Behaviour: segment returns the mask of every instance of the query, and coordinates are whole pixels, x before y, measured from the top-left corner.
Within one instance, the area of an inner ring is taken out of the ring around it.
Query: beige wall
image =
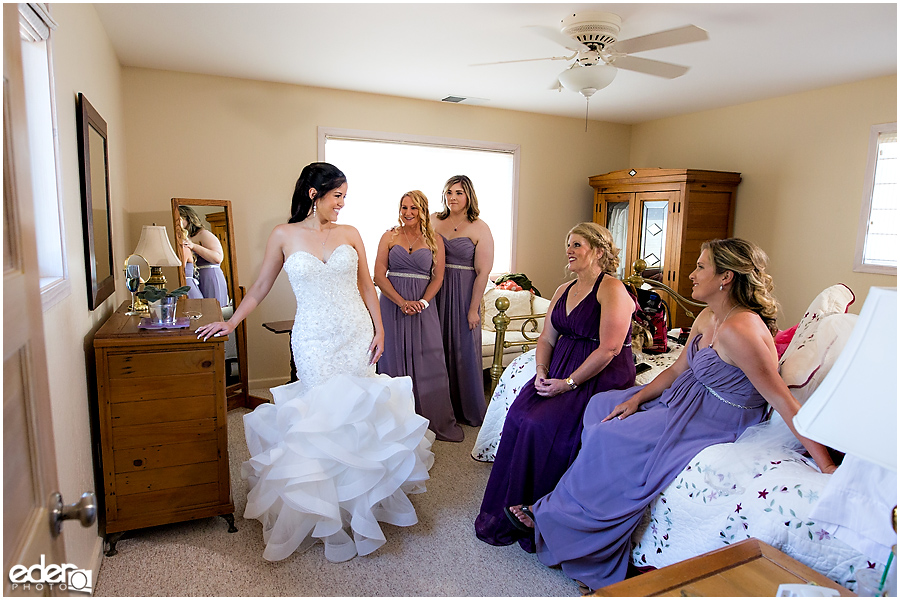
[[[581,120],[469,106],[279,84],[131,68],[123,69],[129,187],[126,209],[131,232],[139,232],[140,224],[169,211],[171,197],[228,199],[233,202],[240,283],[248,288],[257,276],[269,232],[288,217],[293,186],[302,166],[317,159],[317,127],[323,126],[520,144],[521,150],[516,269],[527,273],[541,290],[554,290],[564,277],[563,236],[574,223],[591,218],[592,189],[587,185],[588,176],[626,167],[631,127],[592,121],[586,134]],[[279,340],[260,326],[263,322],[292,318],[296,307],[286,277],[280,277],[266,301],[248,318],[250,385],[279,383],[287,376],[289,359],[287,337]],[[353,181],[348,202],[361,197],[352,193]]]
[[[95,11],[91,4],[54,4],[52,10],[59,27],[53,34],[53,53],[58,125],[61,190],[64,218],[66,252],[71,288],[70,295],[44,312],[44,321],[60,489],[66,502],[75,502],[84,491],[93,490],[100,497],[103,489],[95,488],[90,437],[89,403],[96,397],[89,389],[87,374],[94,370],[92,336],[124,297],[123,285],[117,281],[118,292],[94,311],[87,309],[79,169],[76,129],[76,97],[81,91],[108,124],[110,189],[113,210],[114,262],[119,265],[124,258],[124,244],[120,234],[124,227],[123,212],[120,207],[124,204],[126,171],[124,148],[124,119],[121,92],[121,76],[119,64]],[[65,525],[67,561],[83,568],[97,568],[99,564],[100,540],[97,536],[97,526],[85,529],[72,522]]]
[[[897,77],[892,76],[634,125],[632,134],[631,167],[694,168],[742,172],[743,181],[738,188],[734,235],[756,242],[769,253],[777,298],[783,307],[779,325],[784,328],[796,324],[815,295],[830,284],[845,283],[853,289],[858,299],[851,309],[858,314],[870,286],[896,286],[896,277],[852,272],[871,125],[897,121]]]

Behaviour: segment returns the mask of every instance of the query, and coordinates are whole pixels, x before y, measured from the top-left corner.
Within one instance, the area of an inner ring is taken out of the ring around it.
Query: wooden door
[[[3,208],[4,245],[3,250],[3,347],[4,363],[3,386],[3,448],[4,458],[3,513],[4,595],[55,593],[48,588],[24,590],[24,585],[14,588],[6,575],[14,565],[30,566],[41,563],[58,565],[65,562],[63,538],[51,533],[48,505],[49,496],[58,489],[43,327],[27,133],[17,4],[3,4],[4,69],[3,92],[3,175],[4,185]]]

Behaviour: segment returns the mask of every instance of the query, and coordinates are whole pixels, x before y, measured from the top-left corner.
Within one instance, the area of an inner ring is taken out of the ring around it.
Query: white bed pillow
[[[519,316],[532,314],[535,295],[529,290],[515,291],[494,288],[486,291],[482,299],[482,328],[489,331],[496,331],[492,320],[498,313],[495,303],[498,298],[502,296],[506,297],[510,301],[510,306],[506,313],[509,316]],[[515,321],[519,324],[517,328],[521,326],[521,321]],[[540,326],[543,324],[541,319]]]

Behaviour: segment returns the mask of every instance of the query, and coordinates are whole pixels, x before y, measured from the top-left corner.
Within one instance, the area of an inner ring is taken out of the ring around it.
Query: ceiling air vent
[[[442,102],[460,103],[465,101],[466,99],[467,98],[456,96],[452,96],[452,95],[441,99]]]
[[[449,95],[441,99],[442,102],[457,103],[462,103],[470,105],[481,105],[486,103],[489,101],[487,99],[474,97],[466,97],[454,95]]]

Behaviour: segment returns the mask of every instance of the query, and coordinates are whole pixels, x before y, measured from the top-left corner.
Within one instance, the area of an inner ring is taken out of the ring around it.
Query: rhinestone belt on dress
[[[393,276],[428,280],[432,279],[429,276],[422,274],[387,271],[386,275],[389,277]]]
[[[726,400],[713,389],[705,384],[700,382],[712,395],[722,402],[729,405],[740,409],[747,410],[751,410],[761,408],[765,405],[764,404],[757,406],[745,406],[733,403],[727,400]]]

